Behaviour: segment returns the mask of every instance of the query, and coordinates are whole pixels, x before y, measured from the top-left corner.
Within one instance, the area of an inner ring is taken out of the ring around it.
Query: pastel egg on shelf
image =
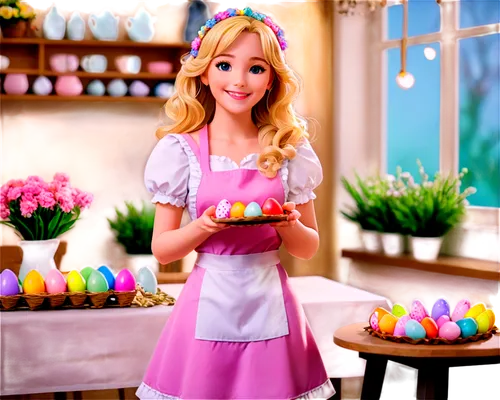
[[[479,302],[472,306],[468,299],[459,300],[452,313],[449,302],[441,297],[433,305],[430,315],[421,300],[413,300],[409,313],[403,304],[397,303],[392,306],[391,312],[381,307],[374,309],[368,318],[369,327],[365,328],[371,335],[394,341],[401,341],[416,344],[420,343],[431,344],[444,344],[465,343],[470,341],[487,340],[497,331],[495,324],[495,315],[492,309],[487,307],[485,303]]]

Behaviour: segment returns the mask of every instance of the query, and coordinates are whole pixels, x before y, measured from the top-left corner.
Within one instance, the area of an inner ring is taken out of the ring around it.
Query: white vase
[[[74,11],[71,16],[67,24],[66,30],[67,36],[70,40],[75,40],[79,41],[84,39],[85,33],[85,22],[78,11]]]
[[[411,237],[411,244],[412,254],[415,259],[423,261],[429,261],[436,260],[439,254],[441,247],[443,239],[442,237]]]
[[[137,277],[140,269],[145,266],[151,269],[151,271],[156,275],[159,271],[159,264],[155,257],[151,254],[127,254],[127,268]]]
[[[44,278],[51,269],[57,269],[54,259],[54,256],[59,246],[59,239],[51,239],[49,240],[34,240],[20,241],[19,244],[23,252],[22,263],[19,272],[19,279],[23,282],[25,277],[31,269],[38,270]]]
[[[380,252],[382,249],[380,238],[380,233],[375,231],[361,230],[361,240],[363,244],[364,249],[369,252]]]
[[[382,233],[381,236],[382,246],[385,254],[392,256],[396,256],[401,255],[404,251],[404,238],[402,235],[395,233]]]

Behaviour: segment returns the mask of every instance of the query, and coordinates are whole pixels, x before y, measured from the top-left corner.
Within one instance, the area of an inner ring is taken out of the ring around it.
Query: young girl
[[[286,44],[282,30],[268,17],[247,8],[243,10],[230,9],[207,21],[192,44],[192,50],[184,59],[176,81],[176,94],[166,103],[166,112],[173,124],[158,130],[159,141],[148,160],[145,173],[146,184],[157,205],[152,247],[155,257],[163,264],[182,258],[195,249],[198,254],[196,264],[186,283],[161,336],[137,395],[142,399],[305,399],[332,397],[335,392],[327,376],[318,350],[301,306],[291,291],[286,272],[279,262],[278,250],[282,242],[291,255],[307,260],[317,252],[319,240],[313,203],[314,191],[323,178],[320,162],[307,140],[305,126],[291,107],[300,86],[284,59]],[[272,224],[237,228],[214,222],[215,207],[221,200],[262,203],[269,197],[275,198],[289,211],[288,220]],[[193,221],[180,229],[181,217],[186,206]]]

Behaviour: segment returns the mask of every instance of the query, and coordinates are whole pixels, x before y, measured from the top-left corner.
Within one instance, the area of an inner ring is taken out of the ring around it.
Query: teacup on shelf
[[[124,74],[136,74],[140,72],[141,68],[141,58],[136,55],[123,55],[115,58],[115,65],[118,71]]]
[[[77,70],[79,65],[79,60],[77,56],[73,54],[64,54],[54,54],[50,56],[49,62],[50,66],[53,71],[62,73],[67,72],[73,72]]]
[[[10,60],[7,56],[1,55],[0,56],[0,70],[4,70],[8,68],[10,64]]]
[[[165,61],[152,61],[147,64],[147,68],[150,73],[159,74],[168,74],[172,73],[173,69],[173,65],[171,62]]]
[[[102,73],[106,71],[107,67],[107,60],[106,56],[98,54],[91,55],[87,55],[83,57],[80,64],[83,70],[90,73]]]

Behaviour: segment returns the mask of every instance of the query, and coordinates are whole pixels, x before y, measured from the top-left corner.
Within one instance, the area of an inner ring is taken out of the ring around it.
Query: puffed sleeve
[[[146,164],[144,176],[145,185],[148,191],[153,194],[152,203],[171,204],[178,207],[185,207],[188,192],[189,166],[188,157],[182,148],[177,138],[173,135],[167,135],[158,142],[154,148]]]
[[[311,200],[313,200],[317,197],[313,191],[319,186],[323,179],[322,167],[319,159],[309,142],[307,140],[296,148],[297,152],[296,157],[289,161],[288,168],[288,184],[289,188],[288,201],[298,204],[304,204]]]

